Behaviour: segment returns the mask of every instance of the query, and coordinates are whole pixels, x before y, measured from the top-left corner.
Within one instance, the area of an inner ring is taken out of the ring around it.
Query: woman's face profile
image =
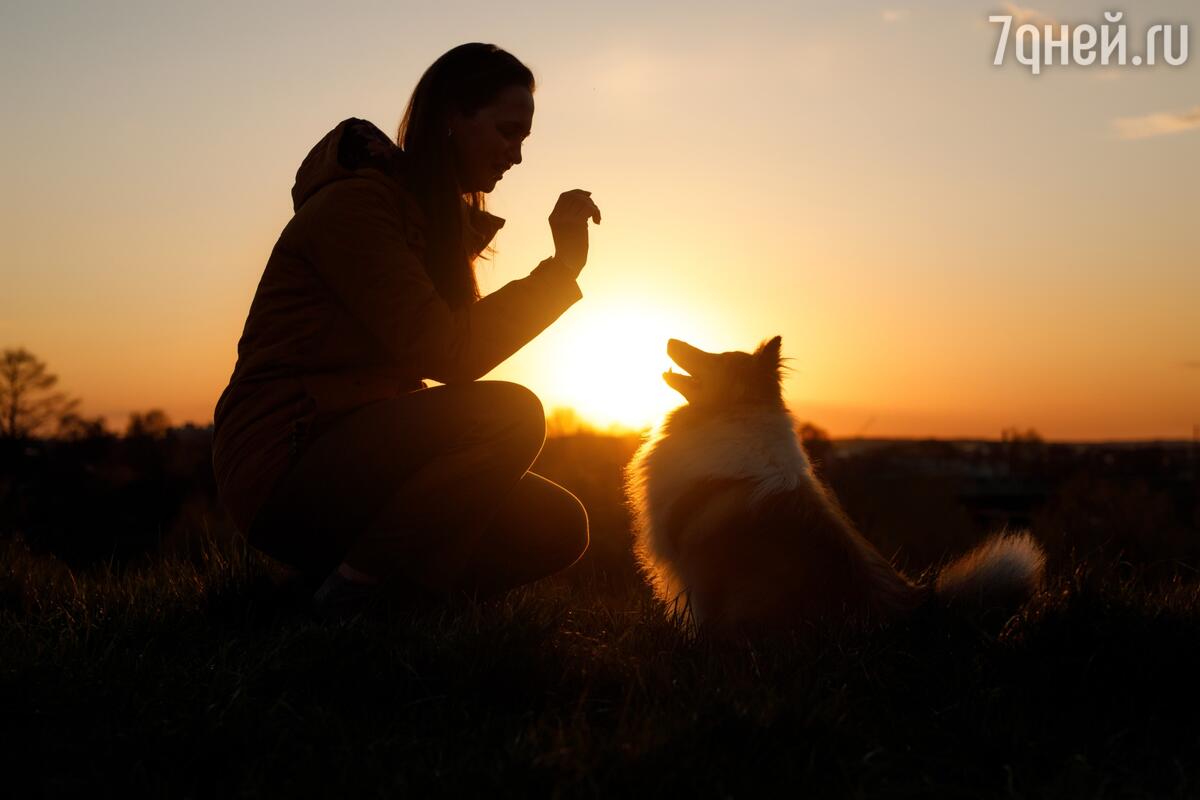
[[[501,90],[492,103],[481,108],[471,117],[455,112],[450,121],[451,137],[454,144],[458,173],[459,188],[463,192],[491,192],[500,178],[512,165],[521,163],[521,149],[523,141],[530,133],[534,109],[533,95],[524,87],[514,85]]]

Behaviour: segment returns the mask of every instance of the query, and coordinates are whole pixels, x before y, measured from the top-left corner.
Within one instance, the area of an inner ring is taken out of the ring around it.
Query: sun
[[[556,328],[543,383],[548,407],[563,405],[571,407],[588,423],[599,428],[617,427],[637,430],[651,426],[667,412],[684,401],[662,381],[661,374],[672,365],[665,352],[668,339],[693,337],[703,329],[694,318],[677,309],[636,305],[622,302],[597,305],[563,319]]]

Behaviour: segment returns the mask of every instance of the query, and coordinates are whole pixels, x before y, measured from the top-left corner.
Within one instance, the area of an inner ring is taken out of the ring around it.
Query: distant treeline
[[[1001,441],[948,441],[830,440],[819,428],[805,424],[798,428],[815,464],[864,534],[911,572],[918,573],[1000,527],[1029,528],[1047,545],[1053,561],[1073,556],[1157,579],[1200,570],[1200,449],[1193,443],[1102,444],[1090,445],[1049,443],[1034,435],[1007,435]],[[219,503],[211,466],[211,427],[166,427],[157,417],[120,437],[107,433],[70,439],[0,440],[0,537],[21,540],[34,551],[50,553],[76,567],[105,561],[119,568],[147,557],[184,551],[205,536],[237,536]],[[593,542],[583,568],[630,570],[628,514],[621,493],[622,468],[638,444],[638,436],[609,436],[586,431],[549,437],[535,469],[574,491],[588,507]]]
[[[211,428],[186,427],[134,432],[120,438],[109,433],[73,439],[0,440],[0,536],[19,538],[36,550],[48,551],[77,567],[105,560],[121,565],[161,549],[180,525],[194,519],[202,525],[220,518],[211,461]]]

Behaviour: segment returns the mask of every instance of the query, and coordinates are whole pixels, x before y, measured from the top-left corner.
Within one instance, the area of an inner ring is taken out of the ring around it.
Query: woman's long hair
[[[397,144],[406,152],[405,161],[411,171],[416,196],[428,219],[426,268],[435,287],[451,308],[459,308],[480,298],[473,264],[478,253],[468,252],[462,225],[461,204],[464,200],[472,207],[482,210],[485,206],[483,192],[460,194],[456,180],[453,146],[448,134],[450,116],[456,111],[469,116],[493,101],[502,90],[515,85],[534,91],[535,83],[532,72],[514,56],[492,44],[469,43],[455,47],[440,57],[425,71],[414,90],[398,129]]]

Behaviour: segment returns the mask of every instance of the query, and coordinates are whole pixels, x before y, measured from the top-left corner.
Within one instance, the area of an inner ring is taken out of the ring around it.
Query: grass
[[[587,557],[565,573],[489,602],[415,610],[392,598],[347,623],[321,622],[307,612],[307,589],[235,537],[214,501],[207,441],[176,455],[182,515],[160,526],[155,554],[139,562],[119,543],[156,533],[145,505],[175,483],[160,481],[105,504],[107,485],[86,482],[113,470],[102,461],[86,475],[74,450],[42,468],[17,468],[5,508],[21,511],[0,533],[0,764],[9,796],[149,794],[173,797],[462,795],[598,797],[626,795],[924,797],[1200,797],[1200,543],[1191,462],[1163,464],[1167,451],[1115,457],[1083,453],[1054,467],[1047,501],[1031,515],[1033,532],[1051,550],[1051,574],[1044,591],[1017,616],[970,620],[934,606],[884,630],[864,631],[829,625],[774,639],[720,643],[689,637],[670,625],[633,569],[619,477],[637,439],[580,435],[549,440],[536,469],[573,490],[588,507],[593,539]],[[978,537],[954,487],[880,453],[828,460],[830,481],[865,534],[919,576]],[[96,565],[93,555],[112,550],[112,561]]]
[[[307,615],[304,598],[276,565],[236,544],[208,539],[190,557],[153,561],[120,573],[108,567],[80,573],[7,541],[0,587],[0,649],[8,782],[47,795],[131,792],[171,796],[530,795],[601,796],[685,791],[705,796],[749,796],[785,786],[789,794],[877,797],[945,796],[1084,797],[1143,795],[1188,797],[1200,794],[1200,689],[1200,594],[1195,583],[1176,582],[1151,591],[1136,578],[1096,574],[1085,564],[1053,578],[1045,591],[1019,616],[981,624],[928,607],[907,623],[872,632],[826,627],[778,640],[719,643],[688,637],[669,625],[634,574],[580,567],[492,602],[414,611],[390,600],[346,623],[320,622]]]

